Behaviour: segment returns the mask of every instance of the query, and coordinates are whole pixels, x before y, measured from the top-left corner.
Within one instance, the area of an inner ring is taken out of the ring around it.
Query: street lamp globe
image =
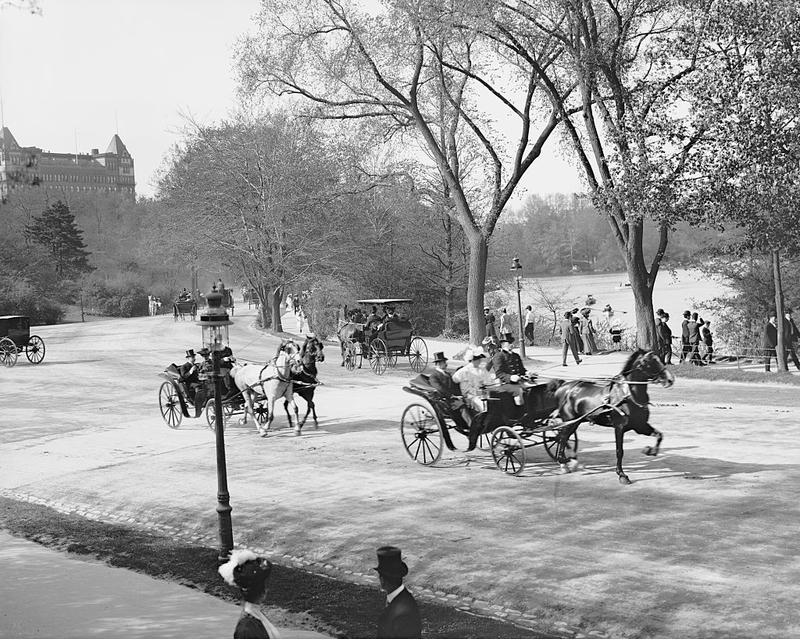
[[[214,288],[206,296],[206,307],[197,324],[202,328],[202,340],[203,346],[213,352],[223,351],[229,344],[229,326],[233,324],[226,311],[222,306],[223,295]]]

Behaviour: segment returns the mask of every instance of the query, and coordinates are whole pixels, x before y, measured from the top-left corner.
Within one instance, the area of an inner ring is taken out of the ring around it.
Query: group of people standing
[[[484,316],[486,332],[487,337],[497,340],[501,337],[509,338],[513,338],[512,318],[506,308],[502,308],[499,313],[499,327],[495,325],[498,323],[495,314],[491,311],[490,307],[484,307]],[[535,346],[535,319],[533,310],[531,304],[525,307],[523,326],[523,334],[528,346]]]
[[[714,351],[714,343],[711,322],[700,317],[698,313],[687,310],[683,313],[680,338],[681,343],[679,363],[689,363],[700,366],[713,363]],[[669,314],[660,308],[656,312],[655,322],[656,330],[656,346],[658,353],[665,364],[672,364],[672,342],[674,338],[672,330],[668,323],[670,318]],[[704,352],[701,356],[700,347],[702,343],[704,347]]]
[[[579,355],[594,355],[598,350],[595,338],[596,330],[590,315],[591,309],[587,307],[581,309],[575,308],[570,311],[566,311],[560,325],[562,345],[562,366],[567,366],[567,355],[570,350],[577,365],[582,361]]]
[[[799,371],[800,369],[800,362],[796,353],[795,344],[800,338],[800,332],[793,319],[793,312],[791,308],[786,308],[782,323],[783,337],[783,343],[787,358],[792,361]],[[777,359],[778,333],[777,313],[774,310],[769,312],[769,317],[764,329],[763,338],[764,359],[765,371],[770,372],[771,359]]]

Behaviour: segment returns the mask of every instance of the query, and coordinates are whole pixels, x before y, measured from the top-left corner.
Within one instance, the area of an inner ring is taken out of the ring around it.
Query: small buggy
[[[30,319],[26,316],[16,315],[0,316],[0,364],[7,367],[13,367],[17,362],[19,354],[24,351],[31,364],[38,364],[42,362],[45,356],[45,344],[41,337],[30,334]]]

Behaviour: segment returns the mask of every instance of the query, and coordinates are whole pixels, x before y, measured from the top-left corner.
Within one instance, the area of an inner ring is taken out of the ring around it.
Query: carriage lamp
[[[516,285],[518,304],[519,337],[520,341],[520,356],[525,359],[526,355],[525,340],[524,333],[521,300],[521,287],[522,267],[518,258],[514,257],[512,261],[511,271],[516,274]]]
[[[220,562],[226,561],[233,549],[233,537],[230,500],[227,484],[227,478],[222,401],[222,381],[220,371],[220,363],[221,351],[227,347],[229,339],[228,327],[233,324],[222,305],[223,295],[214,288],[206,297],[206,308],[197,323],[202,329],[202,344],[212,352],[212,378],[214,389],[214,395],[217,479],[218,483],[217,506],[220,545],[219,558]]]

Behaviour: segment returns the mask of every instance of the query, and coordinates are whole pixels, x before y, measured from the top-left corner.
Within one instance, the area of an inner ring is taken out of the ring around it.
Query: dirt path
[[[800,499],[800,396],[793,390],[680,382],[670,391],[653,389],[653,424],[665,433],[664,454],[651,459],[638,452],[651,441],[634,435],[626,439],[625,467],[634,485],[620,486],[614,473],[613,433],[597,426],[580,428],[582,473],[560,475],[541,449],[532,449],[527,470],[516,479],[498,472],[487,453],[451,452],[433,469],[416,465],[405,455],[398,437],[398,417],[412,398],[400,389],[409,372],[403,368],[378,378],[367,369],[347,373],[332,352],[320,371],[325,384],[316,393],[322,428],[296,439],[285,428],[262,440],[252,427],[231,423],[226,431],[229,480],[236,541],[310,562],[311,567],[345,579],[370,570],[376,545],[393,544],[403,547],[413,587],[456,597],[492,614],[492,605],[526,613],[546,629],[563,622],[617,637],[753,638],[800,636],[800,615],[796,611],[798,560],[796,529]],[[187,420],[179,430],[168,430],[157,413],[158,372],[171,361],[180,362],[185,348],[197,348],[199,327],[158,317],[42,328],[48,350],[45,363],[0,370],[0,489],[105,511],[111,516],[163,522],[214,536],[216,483],[213,437],[202,420]],[[247,313],[236,317],[231,346],[249,359],[266,359],[275,342],[245,331]],[[275,424],[286,426],[281,408]]]

